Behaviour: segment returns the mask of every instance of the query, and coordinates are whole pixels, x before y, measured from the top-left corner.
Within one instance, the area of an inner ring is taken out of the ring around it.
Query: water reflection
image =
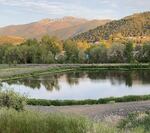
[[[18,87],[18,86],[24,88],[24,89],[20,90],[18,91],[28,91],[26,90],[27,88],[30,94],[31,89],[36,91],[32,91],[32,93],[36,92],[37,90],[41,91],[41,89],[45,88],[45,93],[50,93],[54,95],[56,92],[60,92],[61,96],[65,94],[69,95],[70,92],[71,88],[74,88],[76,92],[73,93],[77,93],[77,95],[81,95],[80,97],[84,96],[83,95],[87,98],[91,97],[95,97],[94,95],[98,90],[98,93],[101,93],[100,89],[103,89],[103,91],[108,91],[109,89],[111,93],[107,94],[108,92],[104,92],[102,93],[107,93],[103,96],[114,96],[116,92],[112,92],[115,91],[111,89],[115,88],[117,92],[118,90],[117,95],[124,95],[124,91],[128,91],[125,93],[130,94],[131,89],[135,90],[134,91],[133,95],[135,93],[137,88],[148,88],[150,89],[150,71],[146,70],[142,71],[88,71],[76,72],[72,72],[57,74],[52,74],[44,76],[36,77],[31,77],[31,78],[14,81],[10,81],[2,83],[2,86],[13,87],[14,89]],[[84,89],[86,89],[91,91],[91,92],[82,92],[80,91]],[[86,93],[89,93],[87,97]],[[143,92],[145,94],[146,92],[147,91]],[[92,92],[93,94],[89,94]],[[72,94],[70,94],[70,95],[74,95]]]
[[[19,85],[23,85],[27,87],[29,87],[33,89],[40,89],[42,85],[49,91],[57,90],[61,89],[60,88],[58,84],[58,80],[61,75],[52,75],[50,76],[38,77],[34,77],[26,79],[16,81],[16,80],[11,81],[7,81],[7,84],[10,85],[16,84]]]
[[[97,72],[99,73],[95,72],[89,72],[87,73],[89,78],[92,80],[101,80],[99,79],[104,80],[109,79],[112,85],[119,84],[123,84],[124,82],[126,86],[131,87],[132,87],[133,81],[136,84],[150,84],[150,71],[146,70],[144,71],[140,70],[142,71],[113,71]]]
[[[99,80],[109,80],[113,86],[114,85],[119,84],[119,85],[124,84],[129,87],[132,87],[133,81],[135,85],[136,84],[150,84],[150,71],[112,71],[98,71],[100,72],[93,71],[89,71],[87,72],[71,72],[63,74],[56,74],[37,77],[33,77],[26,79],[15,81],[16,80],[11,81],[7,81],[8,85],[16,84],[21,85],[23,85],[29,87],[33,89],[40,89],[42,84],[47,90],[51,91],[56,90],[60,90],[59,81],[59,79],[64,79],[70,86],[74,85],[78,85],[80,79],[88,78],[92,81],[99,82]],[[1,86],[3,85],[1,84],[0,84]],[[81,81],[82,83],[82,80]]]

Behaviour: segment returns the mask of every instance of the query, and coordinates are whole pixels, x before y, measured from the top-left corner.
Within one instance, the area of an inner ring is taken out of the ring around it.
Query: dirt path
[[[140,101],[142,102],[137,102],[119,103],[112,104],[98,105],[87,105],[69,106],[48,106],[50,107],[46,106],[26,106],[27,109],[32,110],[40,111],[41,112],[46,112],[57,113],[59,112],[68,114],[66,113],[68,113],[81,115],[86,116],[92,119],[97,121],[111,118],[113,119],[114,117],[121,118],[132,112],[147,111],[149,110],[150,112],[150,101]]]

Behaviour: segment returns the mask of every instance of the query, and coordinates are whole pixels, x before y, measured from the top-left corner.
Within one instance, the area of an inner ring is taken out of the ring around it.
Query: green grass
[[[140,101],[150,100],[150,95],[142,95],[140,96],[131,96],[117,97],[103,98],[96,100],[89,99],[85,100],[53,100],[37,99],[28,99],[27,102],[28,105],[35,105],[50,106],[52,105],[57,106],[75,105],[83,105],[90,104],[88,105],[99,104],[108,104],[106,103],[112,104],[121,102],[125,102]]]
[[[92,123],[85,118],[75,116],[71,116],[59,114],[47,114],[35,112],[25,111],[18,112],[14,110],[10,109],[11,110],[3,109],[1,110],[0,111],[0,132],[3,133],[88,133],[91,129],[92,131]]]
[[[51,73],[55,73],[66,72],[74,70],[71,68],[59,68],[55,67],[57,68],[43,68],[45,69],[41,68],[17,68],[5,69],[5,71],[1,70],[2,71],[3,71],[0,75],[0,77],[2,77],[0,80],[3,81],[14,80],[21,79],[25,78],[38,76],[43,75],[49,74]],[[8,71],[8,70],[10,71],[10,75]]]
[[[94,65],[90,65],[80,66],[80,70],[98,70],[96,69],[103,70],[135,70],[148,69],[149,71],[150,67],[150,64],[92,64]]]
[[[0,71],[0,78],[3,79],[7,78],[11,78],[15,76],[17,77],[18,75],[22,75],[22,76],[26,74],[30,74],[34,72],[44,71],[48,69],[49,68],[43,67],[45,68],[37,67],[25,67],[21,66],[23,67],[17,66],[15,67],[11,67],[1,68]]]

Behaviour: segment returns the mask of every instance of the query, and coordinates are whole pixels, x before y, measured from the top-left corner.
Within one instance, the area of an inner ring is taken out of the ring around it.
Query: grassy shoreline
[[[98,71],[105,70],[116,70],[120,71],[137,70],[150,70],[150,64],[146,63],[148,64],[59,64],[47,65],[41,64],[41,65],[36,64],[32,64],[16,65],[16,68],[15,66],[9,67],[6,69],[1,66],[0,68],[0,72],[3,71],[4,71],[3,74],[6,71],[6,76],[4,76],[0,74],[0,80],[1,82],[10,80],[14,80],[31,77],[37,76],[44,75],[52,73],[56,73],[72,71],[77,71],[96,70],[100,70]],[[22,71],[19,73],[16,72],[18,68],[18,70]],[[28,70],[24,72],[24,68]],[[13,72],[7,72],[8,70],[11,71]],[[16,71],[12,71],[15,69],[16,69]],[[27,69],[31,69],[30,71]],[[19,70],[21,69],[23,69],[23,70]],[[43,68],[41,67],[44,66]]]
[[[20,79],[32,77],[36,77],[41,75],[45,75],[53,73],[58,73],[72,71],[74,70],[70,68],[71,69],[57,69],[53,70],[39,71],[25,74],[16,75],[8,77],[1,79],[1,82],[7,81]]]
[[[128,95],[130,96],[116,97],[102,98],[95,100],[91,99],[81,100],[53,100],[37,99],[29,99],[27,100],[27,104],[30,105],[39,106],[37,105],[44,106],[65,106],[80,105],[87,105],[102,104],[111,104],[125,102],[143,101],[150,100],[150,95],[143,95],[139,96],[135,95]]]

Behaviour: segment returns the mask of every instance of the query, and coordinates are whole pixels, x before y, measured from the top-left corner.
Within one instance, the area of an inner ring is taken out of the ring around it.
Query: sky
[[[52,18],[50,19],[57,18],[61,18],[65,16],[71,16],[90,19],[119,19],[125,16],[138,12],[150,11],[150,0],[0,0],[0,27],[15,24],[21,24],[28,23],[40,20],[46,18]]]

